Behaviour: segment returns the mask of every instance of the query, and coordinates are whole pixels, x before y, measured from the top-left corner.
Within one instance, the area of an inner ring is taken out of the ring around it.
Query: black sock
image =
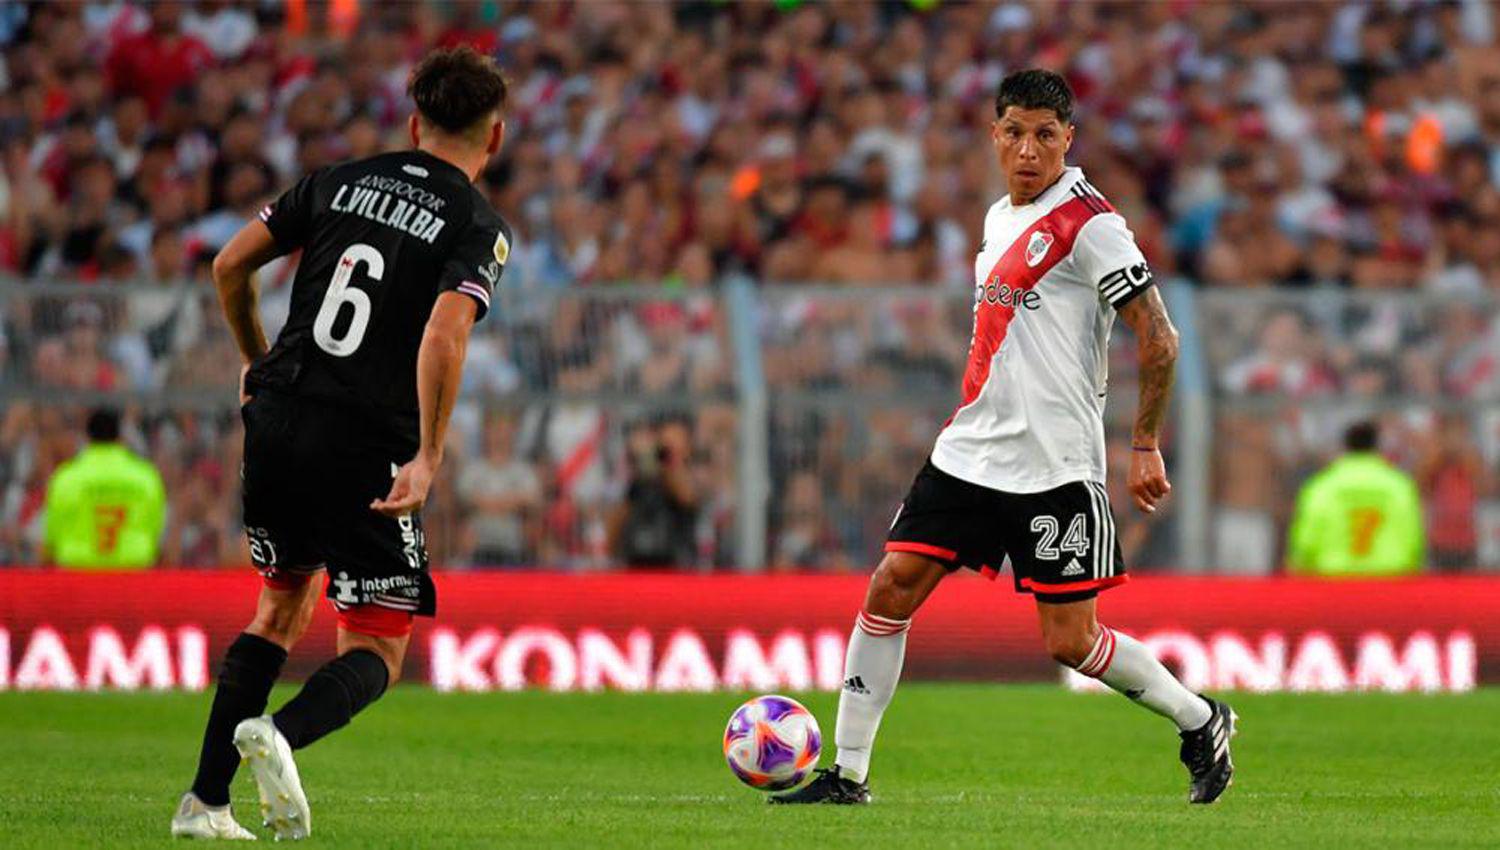
[[[275,724],[293,749],[303,748],[349,723],[353,716],[380,697],[388,686],[389,672],[380,656],[369,650],[355,649],[329,662],[312,674],[300,692],[272,716]]]
[[[243,720],[261,715],[265,709],[270,691],[287,657],[286,650],[267,639],[242,632],[226,651],[202,744],[198,770],[191,789],[208,806],[221,806],[230,803],[229,786],[241,757],[232,742],[233,729]]]

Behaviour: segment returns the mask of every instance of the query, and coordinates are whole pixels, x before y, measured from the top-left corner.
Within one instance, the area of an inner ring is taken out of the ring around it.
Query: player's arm
[[[1127,478],[1127,487],[1138,509],[1151,514],[1171,490],[1159,448],[1160,430],[1168,409],[1179,348],[1179,336],[1169,317],[1159,290],[1152,286],[1120,308],[1119,316],[1134,332],[1137,339],[1140,389],[1137,414],[1132,435],[1132,457]]]
[[[420,509],[425,501],[432,478],[441,462],[448,425],[460,387],[468,339],[478,313],[476,301],[460,292],[448,291],[439,295],[425,329],[418,355],[417,382],[420,423],[419,447],[416,456],[399,470],[387,496],[371,503],[373,509],[388,516],[399,517]]]
[[[251,220],[215,256],[212,266],[212,274],[226,320],[242,357],[241,386],[241,402],[246,401],[243,384],[244,369],[268,350],[267,340],[259,318],[258,297],[253,277],[254,272],[281,253],[267,225],[259,220]]]
[[[315,188],[326,168],[305,175],[275,201],[261,210],[256,218],[247,223],[217,254],[212,265],[212,274],[226,318],[242,356],[240,399],[242,404],[247,400],[244,390],[244,378],[250,364],[267,352],[269,346],[260,323],[253,275],[259,268],[277,257],[301,248],[312,230]]]

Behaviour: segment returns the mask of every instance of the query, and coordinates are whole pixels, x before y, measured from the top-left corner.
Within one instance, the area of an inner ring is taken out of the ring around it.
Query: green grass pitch
[[[343,847],[938,847],[1445,847],[1500,847],[1500,689],[1459,696],[1234,696],[1243,729],[1235,744],[1237,782],[1215,807],[1188,807],[1174,732],[1167,722],[1110,695],[1073,695],[1053,686],[913,685],[903,686],[885,720],[873,767],[875,803],[867,808],[775,808],[731,777],[719,754],[723,724],[743,695],[438,694],[418,687],[398,687],[347,728],[298,755],[313,813],[313,844]],[[176,798],[190,781],[209,694],[71,695],[0,693],[0,847],[163,847]],[[235,784],[235,803],[245,825],[257,829],[253,784],[242,774]],[[804,695],[831,739],[836,694]]]

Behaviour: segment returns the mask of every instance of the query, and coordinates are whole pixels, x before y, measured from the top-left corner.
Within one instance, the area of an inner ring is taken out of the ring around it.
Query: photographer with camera
[[[691,448],[689,424],[677,418],[662,421],[637,423],[628,429],[627,447],[630,476],[624,501],[616,510],[611,525],[611,549],[627,568],[678,568],[692,566],[696,560],[695,532],[698,504],[688,465]]]

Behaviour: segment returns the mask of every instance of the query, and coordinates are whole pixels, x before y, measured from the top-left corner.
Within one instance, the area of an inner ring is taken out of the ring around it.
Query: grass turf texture
[[[313,842],[329,846],[390,847],[514,846],[995,847],[1495,847],[1500,833],[1500,689],[1459,696],[1233,696],[1243,727],[1235,743],[1237,783],[1215,807],[1188,807],[1185,773],[1176,760],[1177,738],[1168,722],[1108,695],[1073,695],[1053,686],[911,685],[903,686],[886,718],[874,763],[875,804],[862,809],[774,807],[732,778],[719,753],[723,723],[744,695],[666,695],[441,694],[400,686],[343,730],[297,756],[313,811]],[[176,798],[190,782],[209,694],[88,695],[0,693],[0,847],[163,846]],[[233,789],[242,822],[259,833],[253,783],[242,770]],[[800,695],[824,724],[829,764],[836,694]],[[271,702],[278,706],[292,691],[282,687]]]

